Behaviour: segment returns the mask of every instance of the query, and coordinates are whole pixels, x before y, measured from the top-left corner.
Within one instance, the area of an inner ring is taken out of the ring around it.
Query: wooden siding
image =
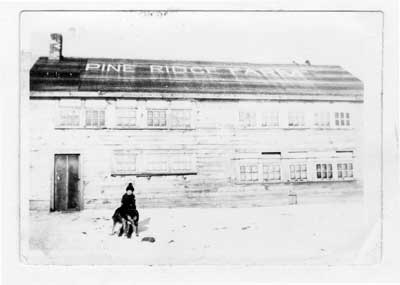
[[[211,206],[257,206],[287,203],[288,191],[295,191],[299,196],[299,201],[309,202],[315,199],[310,193],[319,193],[316,197],[326,196],[344,198],[360,192],[362,171],[359,155],[361,143],[361,104],[340,102],[328,103],[317,102],[311,103],[282,103],[260,102],[253,105],[243,102],[218,102],[196,101],[179,102],[180,106],[190,106],[194,112],[192,129],[152,129],[148,128],[128,129],[115,129],[57,128],[59,100],[36,100],[30,99],[31,183],[31,201],[43,201],[49,206],[53,183],[54,153],[80,153],[82,178],[81,185],[86,207],[113,207],[117,205],[127,183],[134,181],[139,207]],[[278,183],[265,183],[243,184],[238,179],[236,159],[263,159],[261,152],[281,152],[287,159],[289,151],[300,150],[316,153],[350,149],[354,151],[354,173],[355,181],[343,182],[327,182],[289,183],[285,181]],[[157,151],[190,150],[195,153],[196,175],[159,176],[145,177],[112,175],[112,154],[115,149],[134,149],[140,154]],[[328,110],[333,111],[349,111],[352,115],[352,127],[347,129],[318,129],[310,127],[299,129],[280,128],[272,129],[259,128],[247,129],[240,127],[238,123],[238,112],[243,109],[264,110],[279,110],[284,114],[291,110],[303,110],[311,114],[315,111]],[[170,103],[139,100],[132,105],[140,109]],[[108,110],[113,110],[116,104],[115,100],[98,100],[90,104],[104,106]],[[112,116],[107,116],[106,125],[113,125]],[[79,100],[70,103],[77,106],[81,104]]]

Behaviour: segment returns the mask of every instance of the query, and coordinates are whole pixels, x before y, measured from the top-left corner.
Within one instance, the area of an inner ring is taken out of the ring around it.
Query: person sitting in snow
[[[113,221],[112,236],[114,233],[115,224],[119,222],[123,224],[123,227],[121,228],[119,236],[121,236],[124,231],[126,235],[129,239],[133,231],[133,226],[135,230],[136,236],[138,236],[138,228],[139,214],[136,208],[135,194],[133,194],[134,188],[130,182],[126,188],[126,193],[122,197],[121,201],[121,205],[114,213],[113,218],[112,216]],[[129,223],[132,227],[127,226]]]
[[[132,183],[129,183],[127,187],[126,188],[126,193],[122,196],[121,203],[121,210],[124,217],[125,217],[128,215],[132,217],[135,215],[136,208],[136,204],[135,195],[133,194],[134,190]]]

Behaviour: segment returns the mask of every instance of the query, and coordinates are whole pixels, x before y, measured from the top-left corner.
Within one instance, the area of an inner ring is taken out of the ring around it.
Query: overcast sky
[[[47,56],[49,48],[49,34],[54,32],[64,34],[63,52],[64,56],[120,58],[205,60],[218,61],[239,61],[259,63],[290,63],[294,61],[301,63],[308,59],[313,64],[326,64],[339,65],[363,80],[379,76],[381,45],[381,16],[377,13],[276,12],[170,12],[165,15],[160,13],[130,12],[26,12],[21,14],[21,50],[32,52],[33,56]]]

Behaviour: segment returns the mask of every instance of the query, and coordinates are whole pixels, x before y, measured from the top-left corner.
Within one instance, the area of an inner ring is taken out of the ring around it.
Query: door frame
[[[79,201],[79,205],[77,211],[80,211],[84,209],[84,198],[83,187],[83,183],[82,174],[83,176],[82,167],[82,154],[77,152],[54,152],[52,156],[52,187],[50,193],[50,210],[51,212],[55,211],[55,193],[56,189],[55,170],[55,161],[56,155],[77,155],[78,157],[78,170],[79,178],[80,178],[78,183]]]

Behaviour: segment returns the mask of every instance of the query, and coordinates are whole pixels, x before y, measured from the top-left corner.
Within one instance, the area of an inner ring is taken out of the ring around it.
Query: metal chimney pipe
[[[50,43],[50,48],[49,59],[52,60],[58,60],[58,61],[62,59],[62,36],[61,34],[53,33],[50,36],[51,40]]]

